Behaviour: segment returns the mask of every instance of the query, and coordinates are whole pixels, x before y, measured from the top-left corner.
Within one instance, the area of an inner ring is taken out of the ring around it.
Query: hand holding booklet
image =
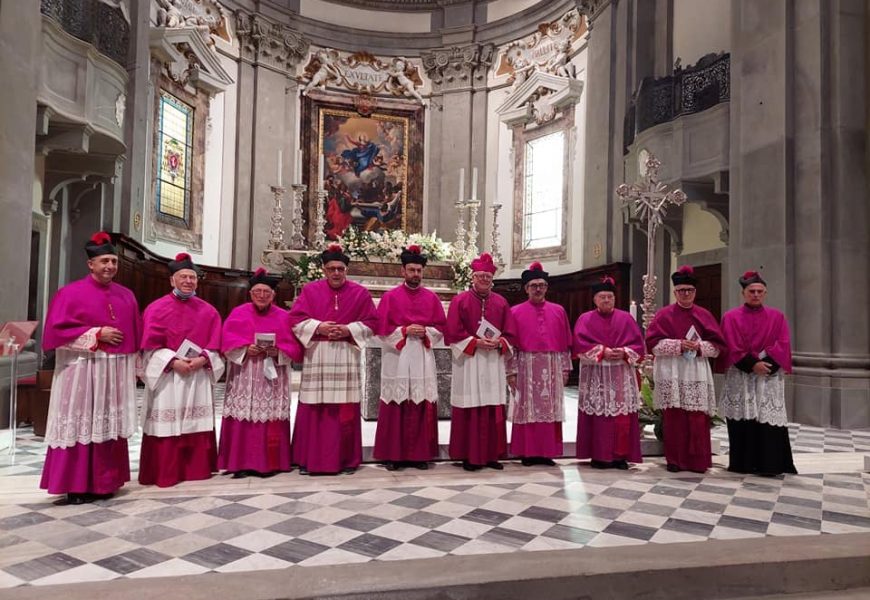
[[[694,325],[692,325],[686,334],[685,339],[689,341],[698,342],[702,340]],[[683,356],[688,359],[695,359],[698,353],[694,350],[688,350],[683,352]]]
[[[481,339],[494,340],[501,336],[501,331],[490,322],[484,318],[482,318],[479,326],[475,334]]]
[[[276,337],[275,333],[255,333],[254,339],[257,346],[263,349],[276,346]],[[278,376],[277,370],[274,362],[272,358],[268,356],[264,359],[263,372],[265,378],[270,381],[275,380]]]
[[[185,359],[191,359],[202,355],[202,349],[196,344],[188,339],[185,339],[181,344],[176,352],[176,358]]]

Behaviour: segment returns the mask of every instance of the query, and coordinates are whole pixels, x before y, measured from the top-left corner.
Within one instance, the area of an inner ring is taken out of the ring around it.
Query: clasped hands
[[[109,326],[101,327],[97,335],[98,341],[109,345],[115,346],[120,344],[124,338],[123,332],[116,328]]]
[[[264,347],[254,344],[250,344],[247,348],[247,356],[252,358],[264,355],[268,357],[276,357],[278,353],[278,350],[276,346],[268,346]]]
[[[426,329],[424,326],[417,324],[413,324],[405,327],[405,335],[413,337],[422,338],[426,336]]]
[[[173,360],[171,367],[175,372],[181,375],[187,375],[193,373],[202,368],[208,363],[207,359],[201,355],[193,358],[177,358]]]
[[[476,344],[477,349],[491,350],[495,350],[500,349],[501,345],[500,338],[478,338]]]
[[[680,341],[681,352],[694,351],[700,353],[701,344],[701,340],[695,341],[684,339]]]
[[[326,337],[330,340],[339,340],[347,338],[351,336],[350,330],[346,325],[340,324],[330,321],[325,321],[320,323],[316,330],[317,334]]]
[[[605,360],[621,360],[625,358],[626,354],[624,350],[620,348],[614,348],[616,349],[609,348],[605,348],[603,354],[602,358]]]

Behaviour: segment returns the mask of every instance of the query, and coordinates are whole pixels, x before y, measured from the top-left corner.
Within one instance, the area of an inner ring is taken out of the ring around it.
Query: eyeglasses
[[[479,279],[486,281],[489,281],[493,279],[493,276],[489,274],[479,273],[475,273],[474,272],[473,277]]]
[[[336,273],[344,272],[346,271],[346,267],[341,266],[343,267],[324,267],[324,270],[328,272],[338,272]]]
[[[271,295],[275,292],[274,291],[270,289],[258,289],[254,290],[251,290],[251,294],[264,296]]]
[[[531,289],[546,289],[548,288],[548,284],[546,283],[531,283],[527,286]]]
[[[696,292],[696,288],[682,288],[678,289],[674,289],[675,293],[679,294],[686,295],[692,294]]]

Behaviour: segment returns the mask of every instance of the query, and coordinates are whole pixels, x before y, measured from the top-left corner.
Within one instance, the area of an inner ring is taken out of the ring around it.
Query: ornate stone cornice
[[[593,22],[603,11],[610,4],[616,5],[619,0],[575,0],[578,11],[587,18],[587,22],[588,30],[591,31],[593,27]]]
[[[473,84],[475,80],[479,81],[485,79],[486,73],[494,58],[495,46],[491,44],[471,44],[463,47],[457,46],[433,50],[422,54],[423,65],[426,72],[431,79],[436,90],[441,91],[447,89],[468,86]]]
[[[265,65],[284,71],[293,71],[298,63],[306,56],[311,42],[300,33],[291,28],[269,20],[258,14],[250,14],[239,10],[235,12],[236,22],[236,34],[238,38],[242,59],[257,64]]]

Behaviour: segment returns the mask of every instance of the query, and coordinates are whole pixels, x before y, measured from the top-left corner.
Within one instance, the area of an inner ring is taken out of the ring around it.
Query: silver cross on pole
[[[687,201],[687,195],[680,189],[668,190],[668,186],[658,181],[658,172],[662,162],[650,154],[645,164],[646,171],[636,183],[619,185],[615,192],[624,207],[632,204],[636,217],[642,222],[646,222],[648,240],[646,273],[643,277],[643,328],[647,329],[655,313],[656,276],[655,271],[655,245],[657,230],[662,224],[668,205],[680,206]]]

